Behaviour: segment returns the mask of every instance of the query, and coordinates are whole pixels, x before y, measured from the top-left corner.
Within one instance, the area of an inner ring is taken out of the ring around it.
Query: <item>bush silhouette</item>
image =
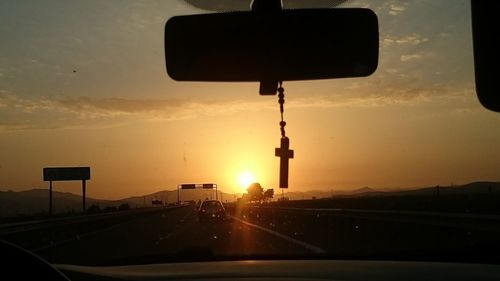
[[[119,205],[118,209],[119,211],[130,210],[130,205],[128,203],[124,203],[120,205]]]
[[[92,205],[87,209],[87,213],[92,214],[99,213],[101,212],[101,208],[97,205],[94,204]]]

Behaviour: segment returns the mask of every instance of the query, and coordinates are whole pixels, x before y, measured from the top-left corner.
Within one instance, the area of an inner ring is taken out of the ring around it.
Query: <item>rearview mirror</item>
[[[171,79],[183,81],[282,81],[339,78],[368,76],[376,70],[378,62],[379,38],[377,17],[370,9],[316,9],[284,10],[273,13],[239,12],[178,16],[169,19],[165,28],[165,51],[167,71]]]

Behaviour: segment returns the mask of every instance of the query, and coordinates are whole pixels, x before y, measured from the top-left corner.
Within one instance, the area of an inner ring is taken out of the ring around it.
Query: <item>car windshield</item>
[[[475,91],[470,2],[465,0],[381,1],[284,1],[284,8],[369,8],[377,15],[379,27],[379,57],[377,70],[369,77],[282,82],[285,90],[284,118],[290,150],[280,150],[280,108],[277,95],[260,96],[258,82],[178,82],[168,76],[165,64],[165,22],[175,16],[250,9],[250,1],[142,1],[138,0],[82,1],[45,0],[5,1],[0,2],[0,239],[18,245],[54,264],[111,265],[246,259],[369,259],[498,262],[500,246],[500,115],[481,107]],[[280,188],[280,157],[289,162],[288,188]],[[201,208],[219,209],[222,203],[225,214],[202,221]]]

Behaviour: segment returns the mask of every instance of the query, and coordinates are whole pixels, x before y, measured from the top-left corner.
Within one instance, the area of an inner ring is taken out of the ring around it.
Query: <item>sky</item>
[[[167,76],[165,64],[163,34],[165,22],[172,16],[205,12],[180,1],[54,1],[28,1],[0,0],[0,190],[24,190],[49,186],[42,179],[42,168],[56,166],[91,166],[92,177],[87,186],[88,197],[115,199],[174,188],[181,183],[217,183],[221,191],[232,193],[243,192],[245,188],[240,182],[242,174],[266,188],[277,188],[279,161],[274,155],[274,148],[280,146],[279,109],[276,96],[258,96],[258,83],[175,82]],[[378,16],[380,33],[380,53],[378,70],[368,78],[285,82],[287,134],[296,157],[290,161],[290,191],[352,189],[367,186],[378,188],[459,184],[479,180],[500,181],[500,114],[483,109],[475,95],[469,1],[350,1],[346,6],[372,8]],[[80,193],[80,182],[56,182],[53,189],[58,191]]]

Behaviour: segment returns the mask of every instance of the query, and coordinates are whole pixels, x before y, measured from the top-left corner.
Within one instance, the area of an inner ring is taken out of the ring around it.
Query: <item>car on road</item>
[[[207,200],[202,202],[198,212],[199,221],[203,221],[211,219],[212,220],[225,220],[226,218],[226,211],[222,203],[218,200]]]

